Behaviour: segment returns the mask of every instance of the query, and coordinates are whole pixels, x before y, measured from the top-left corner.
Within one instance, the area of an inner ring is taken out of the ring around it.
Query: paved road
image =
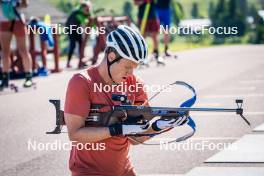
[[[220,107],[235,107],[234,102],[236,98],[243,98],[245,102],[244,106],[245,112],[252,123],[252,128],[264,122],[264,72],[263,68],[264,64],[263,55],[264,46],[240,45],[242,46],[215,47],[204,49],[197,49],[178,53],[179,60],[171,59],[166,59],[166,67],[156,67],[154,62],[151,67],[146,69],[138,70],[137,74],[143,78],[148,85],[153,84],[164,84],[172,82],[176,80],[183,80],[193,85],[198,93],[197,107],[209,106]],[[16,94],[0,95],[0,115],[1,119],[0,128],[0,156],[0,175],[40,175],[44,176],[57,175],[69,175],[67,166],[68,162],[69,152],[57,150],[41,151],[36,151],[28,150],[28,141],[37,142],[37,144],[50,142],[54,142],[62,143],[67,142],[67,134],[55,135],[45,135],[46,130],[52,130],[54,122],[54,110],[48,101],[51,98],[57,98],[64,101],[64,96],[67,83],[70,77],[76,71],[65,71],[62,73],[52,75],[46,78],[39,78],[35,79],[38,84],[37,90]],[[160,174],[185,174],[192,168],[196,166],[204,166],[203,161],[219,151],[206,148],[203,150],[199,150],[179,148],[176,144],[171,144],[168,150],[160,149],[160,146],[142,146],[144,145],[133,146],[131,150],[131,159],[136,169],[139,174],[149,175]],[[251,131],[239,117],[233,114],[207,114],[193,114],[196,121],[198,130],[192,141],[189,141],[189,144],[201,143],[201,141],[206,141],[211,144],[227,144],[232,142]],[[165,94],[160,96],[157,102],[153,101],[152,105],[166,105],[175,106],[188,97],[189,95],[188,91],[180,88],[175,88],[175,92]],[[178,136],[183,132],[178,129],[159,137],[163,139]],[[22,81],[16,81],[17,84],[22,84]],[[257,166],[264,166],[260,164]]]

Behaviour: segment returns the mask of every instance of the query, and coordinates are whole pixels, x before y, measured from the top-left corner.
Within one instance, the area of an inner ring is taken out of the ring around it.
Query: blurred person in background
[[[76,29],[81,27],[83,26],[87,26],[91,16],[90,10],[91,12],[91,2],[87,0],[81,1],[80,6],[80,7],[73,11],[68,18],[66,22],[66,27],[71,28],[76,30],[68,30],[69,43],[69,47],[67,64],[66,68],[71,68],[70,62],[77,43],[78,44],[79,54],[79,61],[78,68],[82,68],[86,66],[87,66],[82,60],[84,56],[84,50],[85,40],[83,39],[83,35],[79,33]]]
[[[30,87],[33,85],[32,78],[32,60],[29,52],[26,47],[26,29],[25,20],[20,12],[20,8],[25,8],[28,4],[28,0],[1,0],[0,3],[1,8],[0,9],[0,43],[2,50],[2,81],[0,85],[0,91],[9,86],[9,76],[11,48],[10,46],[13,34],[16,39],[17,48],[20,55],[21,55],[25,73],[25,81],[23,85],[25,88]]]
[[[157,0],[156,2],[156,6],[159,19],[162,26],[162,27],[166,29],[167,27],[168,29],[170,28],[171,20],[171,10],[170,6],[171,0]],[[166,57],[170,57],[173,55],[169,53],[168,50],[169,47],[168,46],[170,41],[170,37],[168,32],[164,32],[164,43],[165,47],[164,49],[164,53]]]
[[[134,0],[135,4],[139,6],[138,15],[138,24],[141,29],[145,19],[143,19],[145,14],[146,16],[147,14],[146,25],[143,27],[146,28],[142,31],[141,32],[144,37],[148,36],[149,34],[153,42],[153,51],[154,57],[157,61],[159,64],[159,43],[158,39],[160,26],[160,23],[156,9],[155,2],[154,0]],[[150,6],[148,10],[147,6]]]
[[[28,26],[29,27],[33,28],[34,30],[41,29],[45,32],[39,34],[41,41],[41,57],[43,65],[41,65],[43,66],[38,68],[38,75],[41,76],[46,76],[49,74],[49,70],[47,68],[47,61],[48,47],[49,47],[53,48],[55,44],[54,41],[52,31],[52,26],[49,24],[41,21],[39,18],[32,16],[29,21]],[[35,30],[34,32],[36,32]]]

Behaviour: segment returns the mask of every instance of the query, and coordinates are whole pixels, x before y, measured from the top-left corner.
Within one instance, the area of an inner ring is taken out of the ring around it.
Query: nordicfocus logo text
[[[79,143],[75,141],[63,142],[59,140],[56,140],[52,142],[41,142],[34,140],[29,139],[27,143],[27,149],[31,151],[52,151],[57,150],[61,151],[61,150],[65,151],[69,151],[74,148],[78,150],[86,150],[90,151],[97,150],[95,151],[105,150],[106,148],[105,143]]]
[[[42,35],[43,34],[47,34],[51,33],[52,34],[56,34],[60,35],[63,34],[67,35],[70,34],[74,34],[76,33],[81,35],[82,34],[95,34],[93,35],[105,34],[106,32],[106,28],[104,27],[94,27],[96,28],[88,27],[82,27],[75,25],[63,26],[60,24],[54,24],[50,26],[51,30],[47,30],[44,26],[39,26],[37,27],[36,25],[32,26],[27,26],[27,34],[33,33],[34,34],[38,34]]]
[[[128,85],[127,82],[124,83],[112,85],[105,85],[101,83],[98,84],[96,83],[93,84],[93,91],[96,92],[116,92],[114,91],[121,92],[132,92],[130,93],[139,92],[140,90],[144,90],[146,92],[170,92],[172,91],[170,86],[166,85],[145,85],[141,83],[137,83],[134,85]]]
[[[237,150],[237,146],[231,142],[216,141],[204,140],[200,140],[190,139],[190,140],[180,143],[175,143],[177,142],[171,143],[167,141],[160,141],[160,150],[171,151],[189,151],[193,150],[200,151],[208,150],[212,151],[217,150],[221,151],[222,150]]]
[[[164,26],[160,25],[160,34],[167,33],[165,34],[170,34],[189,35],[202,35],[206,34],[215,35],[215,34],[222,35],[237,35],[238,33],[238,27],[235,26],[231,27],[214,27],[206,25],[194,27],[191,28],[187,26],[186,27]]]

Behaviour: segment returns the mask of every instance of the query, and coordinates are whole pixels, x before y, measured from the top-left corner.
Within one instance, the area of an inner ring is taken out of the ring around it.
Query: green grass
[[[126,1],[132,4],[133,9],[131,13],[135,23],[137,20],[137,6],[135,6],[133,0],[91,0],[93,4],[94,9],[104,8],[105,12],[99,15],[116,15],[114,16],[126,15],[127,13],[123,11],[123,7]],[[200,38],[196,36],[189,37],[185,37],[173,36],[174,40],[170,44],[170,50],[175,51],[179,51],[188,49],[197,48],[208,47],[212,45],[213,40],[213,36],[204,36]],[[195,1],[198,3],[199,13],[201,17],[208,18],[208,8],[211,1],[215,4],[219,1],[217,0],[172,0],[177,1],[181,3],[184,9],[184,14],[185,12],[184,19],[191,19],[191,13],[192,5]],[[79,2],[79,0],[48,0],[48,2],[62,10],[61,4],[64,3],[64,4],[69,3],[75,4]],[[244,37],[240,38],[230,38],[226,40],[226,45],[233,43],[247,43],[250,37],[248,34]],[[257,9],[261,9],[261,0],[248,0],[249,8],[253,3]],[[61,45],[61,49],[67,47],[67,42],[62,42],[66,39],[61,39],[60,41]],[[152,41],[148,38],[148,43],[151,52],[152,50]],[[164,47],[163,42],[160,42],[160,51],[163,51]],[[72,9],[67,10],[71,11]]]
[[[184,9],[185,14],[184,18],[187,19],[192,18],[191,16],[192,4],[196,2],[198,5],[199,13],[201,17],[208,18],[208,11],[210,2],[211,2],[215,5],[214,6],[218,3],[218,0],[178,0],[182,5]],[[257,9],[261,9],[261,0],[248,0],[248,6],[255,5]]]
[[[113,10],[115,15],[120,15],[124,14],[123,9],[123,7],[126,1],[130,2],[132,4],[133,8],[132,13],[133,17],[133,21],[137,19],[136,15],[137,13],[137,6],[134,5],[134,1],[132,0],[91,0],[95,9],[101,8],[105,8],[106,15],[111,15],[110,11]],[[208,16],[208,11],[209,3],[212,2],[217,5],[218,0],[174,0],[172,1],[177,1],[181,3],[184,9],[185,14],[184,18],[188,19],[191,18],[191,14],[192,4],[195,2],[199,3],[198,4],[199,12],[201,17],[207,18]],[[69,2],[73,4],[75,4],[79,2],[79,0],[48,0],[48,2],[59,8],[60,8],[60,4],[61,2],[65,3]],[[257,9],[261,9],[261,0],[248,0],[249,8],[252,4],[256,5]]]

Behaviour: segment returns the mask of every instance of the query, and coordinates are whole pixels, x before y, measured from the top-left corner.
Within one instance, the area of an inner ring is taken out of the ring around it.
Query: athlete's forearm
[[[97,142],[111,137],[110,132],[109,134],[109,129],[106,127],[82,127],[84,128],[80,128],[74,132],[70,133],[72,134],[69,133],[69,137],[71,141],[75,141],[81,143],[88,143]]]
[[[132,145],[137,145],[142,143],[152,138],[148,136],[143,136],[141,137],[129,137],[129,140]]]
[[[75,141],[81,143],[88,143],[97,142],[107,138],[111,137],[109,130],[109,128],[105,127],[85,127],[85,117],[82,117],[77,115],[66,113],[64,113],[65,118],[65,122],[68,130],[68,135],[71,141]]]

